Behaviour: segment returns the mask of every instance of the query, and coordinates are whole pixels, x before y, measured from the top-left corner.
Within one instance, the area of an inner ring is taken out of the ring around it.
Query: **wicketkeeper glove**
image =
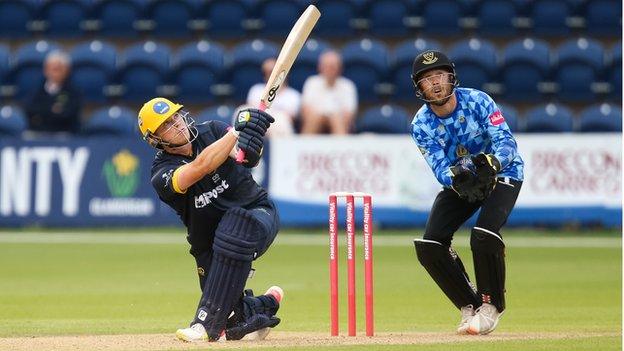
[[[246,108],[239,111],[234,124],[235,130],[241,132],[245,130],[252,130],[256,132],[262,136],[264,136],[271,123],[275,121],[273,117],[267,113],[258,109],[252,108]]]
[[[501,168],[500,162],[498,160],[495,155],[482,153],[478,153],[480,154],[471,157],[472,160],[475,167],[479,185],[483,190],[485,198],[487,197],[495,187],[496,183],[497,175]]]
[[[248,168],[252,168],[256,166],[259,162],[261,158],[263,150],[263,137],[257,137],[255,132],[251,133],[245,129],[240,132],[237,145],[239,149],[243,150],[245,153],[245,157],[242,163],[242,165]]]
[[[450,168],[452,174],[452,189],[458,194],[460,198],[467,200],[469,202],[474,202],[482,200],[485,198],[483,191],[481,190],[477,175],[474,171],[462,166],[454,166]]]

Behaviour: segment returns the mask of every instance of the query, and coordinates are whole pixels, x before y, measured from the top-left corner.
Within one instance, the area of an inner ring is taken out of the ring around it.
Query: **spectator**
[[[54,51],[47,55],[43,67],[44,71],[45,81],[28,103],[26,107],[29,121],[29,130],[44,132],[69,132],[74,133],[79,131],[80,123],[81,98],[78,92],[69,84],[69,76],[71,68],[71,64],[69,56],[65,53],[60,51]]]
[[[342,71],[342,63],[340,55],[334,51],[328,51],[320,55],[318,67],[319,74],[308,78],[304,84],[302,95],[302,134],[316,134],[328,129],[333,134],[346,134],[350,132],[357,108],[357,93],[354,83],[341,75]]]
[[[271,106],[267,111],[275,118],[275,122],[271,126],[266,135],[270,137],[291,135],[295,133],[294,124],[296,118],[298,117],[301,104],[301,94],[291,87],[287,86],[287,82],[284,82],[278,91],[276,97]],[[257,106],[260,100],[265,87],[265,83],[258,83],[251,87],[248,93],[247,102],[247,106]],[[262,65],[262,70],[265,82],[268,80],[276,62],[276,58],[267,58]]]

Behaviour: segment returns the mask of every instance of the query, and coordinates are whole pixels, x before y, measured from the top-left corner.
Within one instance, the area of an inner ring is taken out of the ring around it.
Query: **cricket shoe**
[[[497,309],[494,305],[487,303],[483,303],[480,307],[476,309],[474,316],[469,323],[468,333],[474,335],[484,335],[489,333],[493,331],[496,327],[503,313],[499,313]]]
[[[180,340],[187,342],[193,342],[208,341],[208,336],[205,327],[201,323],[197,323],[187,328],[182,329],[178,329],[176,333],[176,337]]]
[[[263,340],[267,337],[271,330],[274,326],[272,327],[265,327],[258,330],[245,335],[242,340],[256,341]],[[277,302],[279,306],[284,296],[284,290],[278,286],[272,286],[263,294],[267,296],[272,296]]]
[[[468,330],[470,322],[473,318],[475,314],[474,306],[471,304],[468,305],[461,308],[461,320],[459,325],[457,329],[457,334],[462,335],[468,334]]]

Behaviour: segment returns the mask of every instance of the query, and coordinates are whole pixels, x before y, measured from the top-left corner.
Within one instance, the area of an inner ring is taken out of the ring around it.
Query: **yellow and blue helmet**
[[[171,145],[155,135],[156,130],[168,119],[178,112],[182,115],[194,138],[197,135],[192,126],[193,122],[188,116],[188,112],[182,112],[183,105],[175,103],[168,99],[162,97],[158,97],[150,100],[143,105],[138,114],[138,123],[139,129],[143,137],[151,146],[161,149],[165,146],[176,147],[181,145]]]

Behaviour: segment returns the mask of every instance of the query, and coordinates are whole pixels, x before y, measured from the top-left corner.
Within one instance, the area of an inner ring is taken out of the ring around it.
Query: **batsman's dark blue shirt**
[[[199,136],[192,142],[193,156],[189,157],[171,154],[163,151],[158,152],[153,163],[151,171],[151,182],[160,199],[174,209],[188,229],[189,235],[213,233],[225,211],[233,207],[251,208],[255,204],[267,198],[267,192],[255,182],[251,175],[250,170],[236,163],[233,159],[229,158],[213,172],[205,176],[190,187],[183,193],[177,192],[174,188],[173,174],[176,169],[190,162],[204,149],[226,134],[228,125],[219,121],[210,121],[197,126]]]
[[[487,154],[494,154],[501,163],[500,177],[508,177],[512,179],[522,181],[524,163],[517,151],[517,144],[499,109],[490,96],[479,90],[467,88],[456,88],[455,93],[457,104],[455,110],[447,116],[439,117],[430,108],[428,104],[423,105],[416,114],[411,125],[411,135],[439,182],[446,187],[450,187],[452,181],[450,168],[463,158],[483,152]]]

